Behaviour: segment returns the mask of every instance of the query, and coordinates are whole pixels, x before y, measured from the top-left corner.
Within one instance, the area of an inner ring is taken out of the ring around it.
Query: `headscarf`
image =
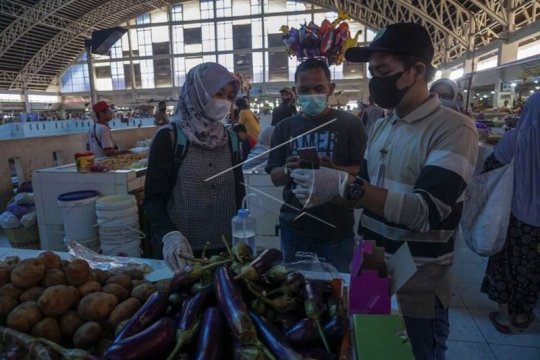
[[[521,221],[532,226],[540,227],[540,92],[537,92],[530,96],[525,105],[522,112],[516,129],[506,133],[494,150],[495,157],[502,163],[508,163],[514,158],[514,184],[512,210],[513,215]]]
[[[190,143],[198,145],[208,149],[220,148],[228,143],[228,134],[223,123],[219,121],[225,119],[213,119],[209,117],[206,111],[206,107],[214,95],[223,87],[229,83],[233,82],[236,91],[235,96],[239,89],[239,82],[226,68],[221,65],[216,63],[209,62],[200,64],[191,69],[188,73],[180,94],[173,119],[184,132]]]
[[[433,82],[430,88],[431,89],[437,85],[441,84],[450,87],[453,93],[453,96],[452,101],[456,101],[458,93],[458,87],[456,82],[450,79],[446,78],[442,78]]]

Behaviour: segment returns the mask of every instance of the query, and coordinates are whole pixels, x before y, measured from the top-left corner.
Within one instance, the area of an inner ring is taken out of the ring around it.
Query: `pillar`
[[[502,40],[497,40],[499,41],[498,56],[498,66],[517,60],[518,42],[508,43]]]

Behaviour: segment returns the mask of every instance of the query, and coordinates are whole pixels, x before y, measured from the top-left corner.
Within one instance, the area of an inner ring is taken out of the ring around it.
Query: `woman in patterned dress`
[[[512,330],[511,325],[519,329],[527,329],[535,319],[533,312],[540,288],[540,92],[530,96],[522,112],[516,129],[506,133],[484,165],[484,170],[488,171],[514,160],[514,184],[511,216],[505,244],[502,250],[489,258],[487,270],[482,284],[481,291],[488,294],[489,298],[499,304],[499,311],[490,313],[489,318],[498,331],[509,334]]]

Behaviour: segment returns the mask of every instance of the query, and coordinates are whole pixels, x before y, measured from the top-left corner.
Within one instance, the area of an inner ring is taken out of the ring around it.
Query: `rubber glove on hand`
[[[189,242],[185,236],[181,232],[177,231],[171,231],[164,236],[162,240],[163,244],[163,253],[164,259],[166,263],[171,269],[171,270],[176,271],[181,269],[188,264],[187,260],[178,256],[180,254],[189,256],[193,256],[193,251],[191,246]]]
[[[291,172],[291,177],[297,185],[293,192],[302,203],[309,207],[318,205],[331,200],[334,196],[343,196],[348,178],[348,173],[334,169],[322,167],[318,169],[296,169]]]

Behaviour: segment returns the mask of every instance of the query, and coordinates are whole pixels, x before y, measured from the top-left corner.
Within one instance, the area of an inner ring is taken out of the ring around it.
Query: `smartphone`
[[[314,147],[306,147],[298,149],[298,153],[300,160],[300,167],[303,168],[318,169],[319,167],[319,156],[316,148]]]

